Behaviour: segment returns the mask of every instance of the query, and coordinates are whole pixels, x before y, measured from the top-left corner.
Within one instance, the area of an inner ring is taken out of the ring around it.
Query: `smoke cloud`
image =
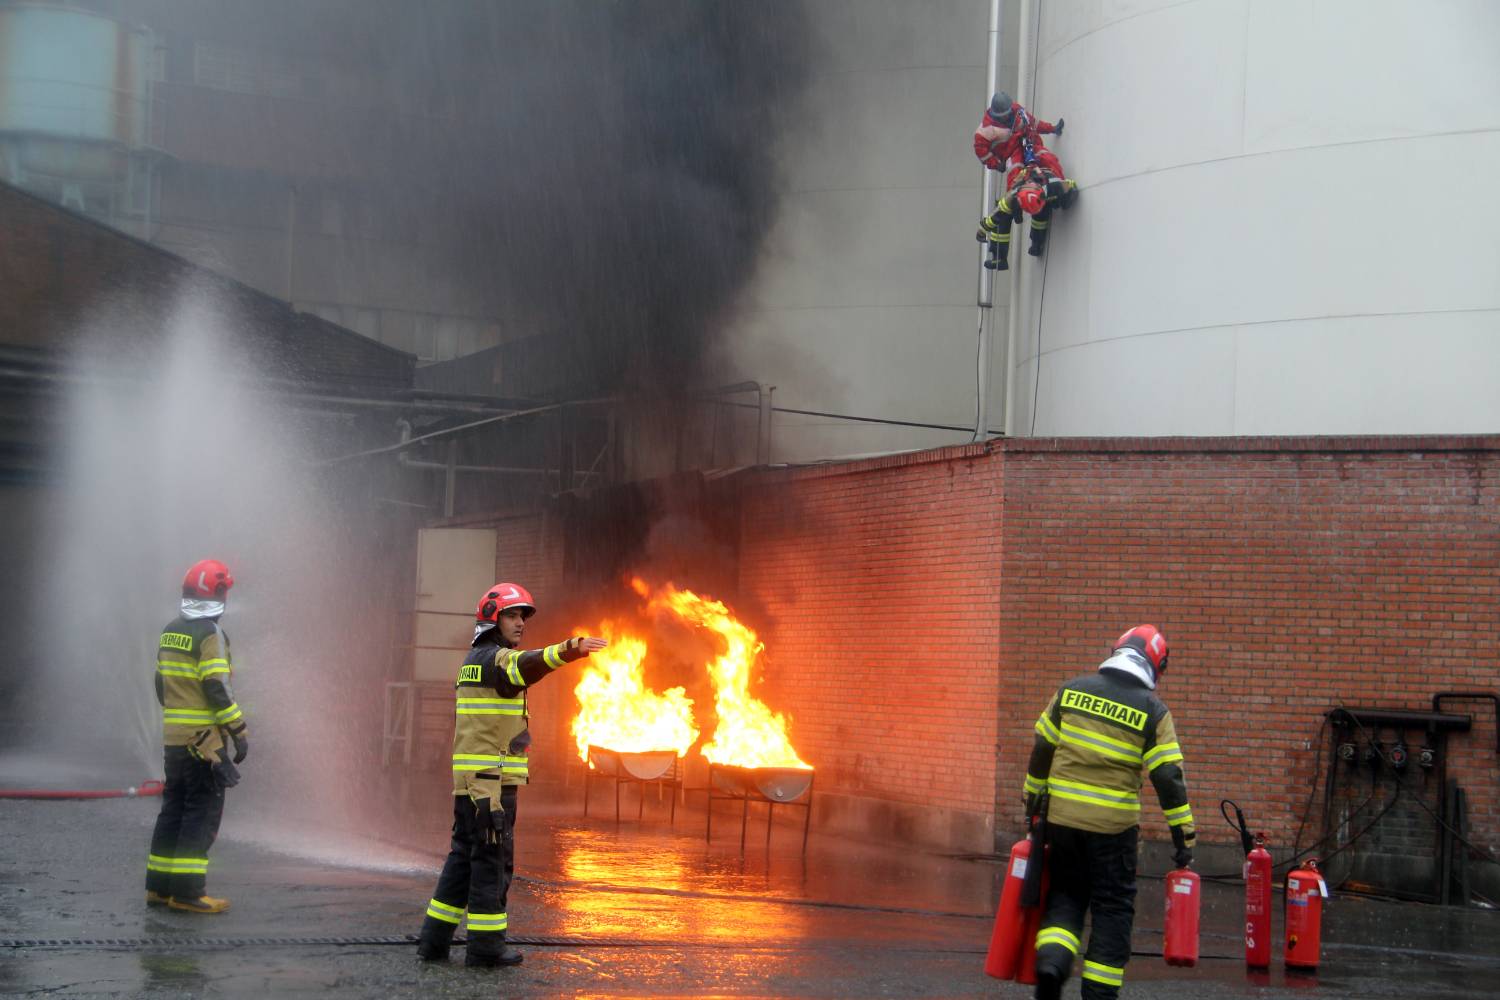
[[[504,338],[548,335],[547,360],[568,392],[671,390],[712,372],[714,336],[751,272],[777,203],[775,143],[808,76],[808,32],[800,0],[745,3],[734,0],[320,0],[101,0],[113,13],[262,53],[274,52],[308,75],[304,87],[329,117],[317,135],[279,134],[275,120],[258,156],[292,167],[313,160],[324,173],[363,185],[381,222],[416,238],[427,283],[469,312],[499,317]]]

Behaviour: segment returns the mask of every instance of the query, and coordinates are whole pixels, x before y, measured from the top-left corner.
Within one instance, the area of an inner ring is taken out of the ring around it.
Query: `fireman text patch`
[[[164,648],[170,648],[185,651],[192,651],[193,637],[185,634],[167,632],[161,635],[160,646]]]
[[[458,680],[458,684],[469,683],[481,683],[483,665],[477,664],[467,664],[462,666],[460,672]]]
[[[1143,711],[1100,697],[1073,690],[1064,690],[1059,706],[1064,709],[1071,709],[1100,717],[1138,731],[1143,731],[1148,715]]]

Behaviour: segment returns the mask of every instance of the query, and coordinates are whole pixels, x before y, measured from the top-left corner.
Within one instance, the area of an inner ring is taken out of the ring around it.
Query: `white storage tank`
[[[1049,119],[1065,116],[1068,128],[1052,145],[1084,189],[1076,209],[1057,218],[1044,264],[1027,259],[1016,376],[1016,431],[1023,435],[1208,435],[1494,432],[1500,428],[1500,98],[1500,4],[1482,0],[1195,0],[1046,0],[1039,4],[1035,86],[1028,103]]]
[[[0,169],[6,180],[91,213],[108,216],[141,211],[142,194],[130,189],[141,185],[141,151],[148,145],[153,39],[147,31],[86,10],[49,4],[14,3],[0,6]]]

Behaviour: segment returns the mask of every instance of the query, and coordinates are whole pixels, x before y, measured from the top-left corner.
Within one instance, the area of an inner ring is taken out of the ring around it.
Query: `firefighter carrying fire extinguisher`
[[[1196,836],[1182,768],[1183,759],[1169,711],[1154,691],[1169,662],[1167,640],[1153,625],[1141,625],[1122,634],[1096,673],[1081,675],[1063,684],[1034,725],[1037,735],[1024,784],[1027,815],[1032,815],[1041,796],[1047,795],[1047,835],[1050,888],[1036,943],[1037,999],[1059,998],[1075,957],[1083,954],[1081,996],[1086,1000],[1113,1000],[1118,996],[1131,950],[1142,767],[1149,773],[1172,834],[1175,864],[1190,866]],[[1086,912],[1092,913],[1092,932],[1085,952],[1080,942]]]
[[[514,837],[518,786],[528,783],[530,737],[526,704],[526,690],[565,664],[606,647],[604,639],[580,636],[540,649],[518,651],[527,620],[537,611],[528,590],[513,583],[496,583],[479,600],[471,649],[459,669],[456,684],[456,721],[452,755],[454,818],[450,851],[427,909],[417,946],[420,959],[446,960],[457,925],[467,917],[468,940],[464,964],[471,966],[516,965],[523,955],[506,944],[508,924],[507,898],[514,871]]]

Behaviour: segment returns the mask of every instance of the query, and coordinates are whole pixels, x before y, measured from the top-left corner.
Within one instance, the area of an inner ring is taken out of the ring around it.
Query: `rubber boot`
[[[456,925],[427,916],[424,920],[417,944],[418,957],[424,961],[448,961],[452,939],[456,929]]]
[[[983,264],[986,269],[1001,271],[1008,270],[1008,252],[1009,246],[1008,242],[992,241],[989,244],[989,253]]]
[[[173,896],[168,903],[169,909],[185,912],[208,915],[222,913],[230,909],[230,902],[226,899],[204,895],[196,898],[188,899]]]
[[[504,932],[488,933],[481,933],[470,932],[464,965],[480,967],[511,966],[522,964],[524,958],[523,954],[507,944]]]
[[[1044,970],[1038,969],[1037,978],[1034,996],[1038,1000],[1060,1000],[1064,979],[1051,970]]]

